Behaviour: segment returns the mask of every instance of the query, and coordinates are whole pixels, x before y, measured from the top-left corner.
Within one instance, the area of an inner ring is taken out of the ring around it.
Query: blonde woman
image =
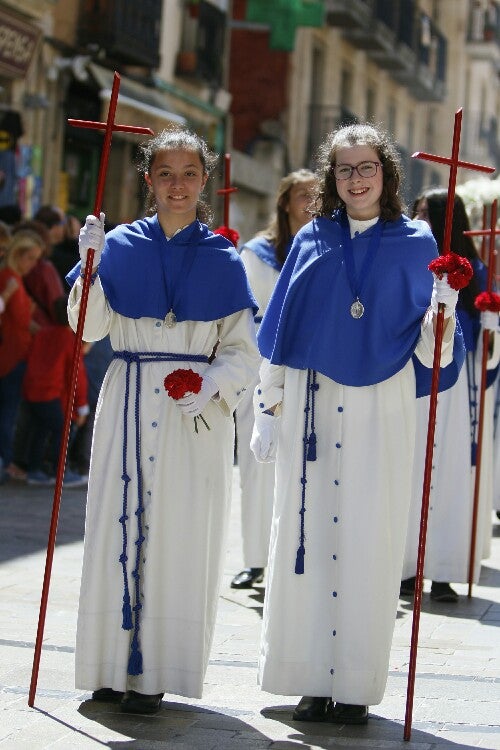
[[[2,314],[0,328],[0,454],[1,464],[4,468],[2,479],[9,477],[12,458],[12,441],[18,407],[20,401],[22,380],[25,367],[25,362],[32,335],[38,326],[32,321],[33,304],[22,283],[22,277],[29,273],[41,256],[43,250],[41,238],[35,232],[25,231],[13,236],[8,246],[3,266],[0,269],[0,291],[5,303],[5,309]],[[10,293],[14,284],[18,286]],[[5,302],[5,291],[9,291]]]

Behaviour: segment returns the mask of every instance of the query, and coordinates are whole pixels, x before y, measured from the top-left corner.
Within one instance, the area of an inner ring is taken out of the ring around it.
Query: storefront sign
[[[25,75],[31,63],[41,31],[35,27],[15,17],[0,10],[0,75],[15,77]]]

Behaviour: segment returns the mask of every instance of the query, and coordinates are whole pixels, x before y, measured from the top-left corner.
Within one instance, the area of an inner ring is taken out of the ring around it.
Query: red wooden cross
[[[82,343],[83,331],[88,298],[94,254],[94,249],[89,249],[87,258],[74,348],[69,392],[66,407],[64,425],[59,457],[48,542],[35,648],[28,703],[31,708],[34,704],[42,644],[56,534],[66,459],[76,387]],[[100,216],[112,136],[113,131],[119,131],[152,135],[153,131],[147,128],[114,124],[120,81],[120,75],[115,72],[107,119],[107,123],[69,119],[69,124],[81,127],[105,130],[104,142],[102,148],[93,215]]]
[[[230,154],[226,153],[224,158],[225,160],[225,187],[217,190],[217,195],[224,195],[224,214],[223,225],[229,228],[229,216],[230,194],[237,191],[238,188],[230,186],[231,179],[230,178],[230,162],[231,158]]]
[[[469,558],[468,581],[468,597],[471,598],[474,573],[475,556],[480,485],[484,417],[486,384],[487,364],[489,344],[489,330],[485,329],[482,334],[482,356],[479,395],[479,411],[477,429],[476,467],[473,499],[472,520]],[[487,279],[487,292],[493,292],[493,278],[496,261],[495,240],[497,235],[500,235],[500,229],[496,229],[497,217],[497,199],[491,204],[490,229],[464,231],[464,235],[473,236],[481,236],[484,244],[489,236],[488,274]],[[486,222],[484,213],[483,218],[483,228]]]
[[[432,466],[437,403],[440,369],[441,351],[444,327],[444,313],[445,305],[439,303],[435,331],[435,341],[429,409],[429,415],[424,473],[420,526],[417,561],[411,641],[404,734],[404,741],[410,739],[418,637],[423,581],[423,575]],[[450,169],[447,200],[442,255],[452,252],[450,245],[457,172],[459,167],[492,173],[496,169],[459,160],[459,153],[462,113],[462,108],[455,113],[453,141],[451,158],[420,152],[413,153],[412,157],[449,165]]]
[[[446,208],[445,223],[443,245],[443,254],[453,251],[450,247],[454,200],[458,167],[467,169],[492,173],[495,171],[495,167],[490,167],[459,160],[458,156],[459,152],[462,115],[461,107],[455,114],[454,131],[451,157],[446,157],[430,154],[423,152],[417,152],[412,155],[412,158],[417,158],[442,164],[446,164],[450,166],[447,203]]]

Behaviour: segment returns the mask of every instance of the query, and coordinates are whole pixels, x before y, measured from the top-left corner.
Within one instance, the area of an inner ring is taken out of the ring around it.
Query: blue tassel
[[[131,630],[133,626],[132,621],[132,616],[130,604],[130,600],[124,602],[122,609],[122,629],[127,630]]]
[[[308,445],[306,461],[316,461],[316,436],[315,432],[311,432],[308,439]]]
[[[304,563],[305,549],[303,544],[301,544],[297,551],[295,567],[295,574],[304,574]]]
[[[476,466],[477,460],[477,443],[473,442],[471,446],[471,464],[472,466]]]
[[[132,651],[129,659],[128,666],[128,674],[134,676],[139,675],[143,673],[143,664],[142,655],[140,651],[137,647],[133,641],[132,646]]]

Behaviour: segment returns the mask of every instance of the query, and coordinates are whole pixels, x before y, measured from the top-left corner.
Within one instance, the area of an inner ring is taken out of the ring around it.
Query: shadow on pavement
[[[166,701],[164,698],[161,709],[157,714],[150,716],[121,713],[119,706],[115,704],[95,703],[90,700],[83,702],[78,710],[82,716],[122,735],[128,736],[131,740],[107,740],[106,746],[115,750],[128,749],[147,750],[151,748],[165,747],[194,748],[232,747],[229,742],[234,739],[234,748],[245,747],[257,747],[256,741],[262,741],[262,747],[268,747],[273,741],[244,721],[240,716],[251,715],[250,711],[236,711],[224,713],[201,707]],[[87,730],[86,735],[91,735]]]
[[[426,749],[431,748],[438,750],[442,748],[459,748],[463,750],[472,750],[474,746],[469,746],[448,740],[437,734],[440,729],[440,725],[435,723],[429,725],[430,733],[412,724],[410,742],[404,742],[404,721],[398,722],[377,716],[375,712],[370,711],[369,723],[364,726],[334,725],[328,722],[316,723],[294,722],[291,717],[294,706],[275,706],[271,708],[265,708],[260,712],[263,716],[288,726],[292,732],[288,735],[290,741],[295,741],[301,744],[290,743],[290,747],[308,748],[308,743],[313,743],[315,747],[331,750],[336,747],[350,747],[354,748],[369,747],[390,747],[413,748],[422,746]],[[279,748],[285,748],[286,744],[280,743]],[[339,738],[339,745],[335,743],[335,738]]]
[[[35,553],[46,549],[50,527],[54,497],[54,488],[30,486],[20,482],[10,481],[0,486],[0,494],[3,520],[0,526],[0,562]],[[71,488],[65,489],[63,485],[60,505],[56,541],[56,545],[71,543],[83,539],[85,518],[86,488]]]

